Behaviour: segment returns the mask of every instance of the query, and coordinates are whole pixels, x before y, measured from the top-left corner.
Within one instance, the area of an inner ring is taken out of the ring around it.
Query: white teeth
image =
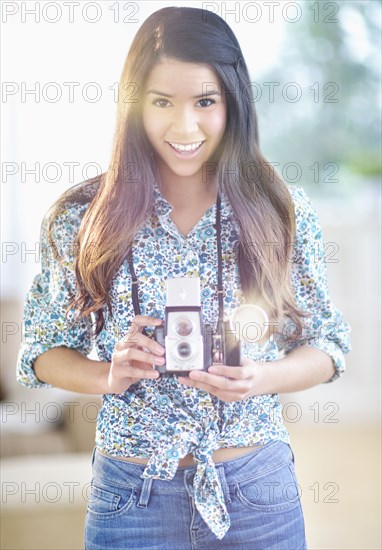
[[[177,150],[182,151],[193,151],[197,149],[203,142],[204,141],[200,141],[200,142],[192,144],[184,145],[168,142],[169,144]]]

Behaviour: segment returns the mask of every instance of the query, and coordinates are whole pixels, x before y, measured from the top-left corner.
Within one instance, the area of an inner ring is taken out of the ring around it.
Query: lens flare
[[[252,304],[244,304],[246,305],[239,306],[233,313],[230,320],[230,326],[232,331],[234,331],[237,338],[248,343],[263,343],[269,336],[269,320],[266,311],[259,306]]]

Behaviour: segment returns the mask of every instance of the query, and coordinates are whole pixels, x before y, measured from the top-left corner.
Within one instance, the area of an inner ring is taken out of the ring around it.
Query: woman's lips
[[[180,158],[192,158],[197,155],[203,146],[205,142],[204,140],[197,149],[190,151],[180,151],[176,149],[168,142],[166,142],[166,143],[171,150],[175,155],[176,156]]]

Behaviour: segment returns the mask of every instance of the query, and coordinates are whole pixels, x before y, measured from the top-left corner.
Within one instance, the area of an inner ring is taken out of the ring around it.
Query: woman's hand
[[[256,362],[248,358],[244,358],[242,366],[228,366],[215,363],[207,371],[191,371],[188,377],[177,377],[180,383],[204,390],[224,401],[229,402],[241,401],[252,396],[261,394],[260,388],[262,378],[264,371],[264,363]]]
[[[145,326],[158,326],[162,324],[162,320],[153,317],[137,315],[132,321],[130,329],[124,338],[116,344],[113,354],[110,368],[107,379],[107,384],[108,390],[104,393],[122,393],[128,389],[131,385],[142,379],[158,379],[159,373],[152,367],[164,364],[164,348],[154,340],[141,333]]]

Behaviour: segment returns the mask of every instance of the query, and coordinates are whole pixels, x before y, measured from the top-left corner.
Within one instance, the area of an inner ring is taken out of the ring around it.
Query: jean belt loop
[[[194,497],[194,492],[193,481],[195,473],[196,472],[192,469],[193,470],[187,469],[185,469],[183,474],[184,480],[184,485],[189,496],[190,497]]]
[[[224,468],[224,464],[218,464],[220,465],[216,465],[216,468],[221,485],[224,496],[225,502],[226,504],[231,503],[231,500],[229,488],[226,480]]]
[[[295,464],[295,457],[291,446],[289,443],[289,447],[291,452],[293,464]]]
[[[147,508],[151,491],[153,480],[153,478],[144,478],[139,500],[137,506],[140,508]]]
[[[97,448],[98,447],[94,446],[92,454],[91,463],[92,466],[94,464],[95,456]]]

